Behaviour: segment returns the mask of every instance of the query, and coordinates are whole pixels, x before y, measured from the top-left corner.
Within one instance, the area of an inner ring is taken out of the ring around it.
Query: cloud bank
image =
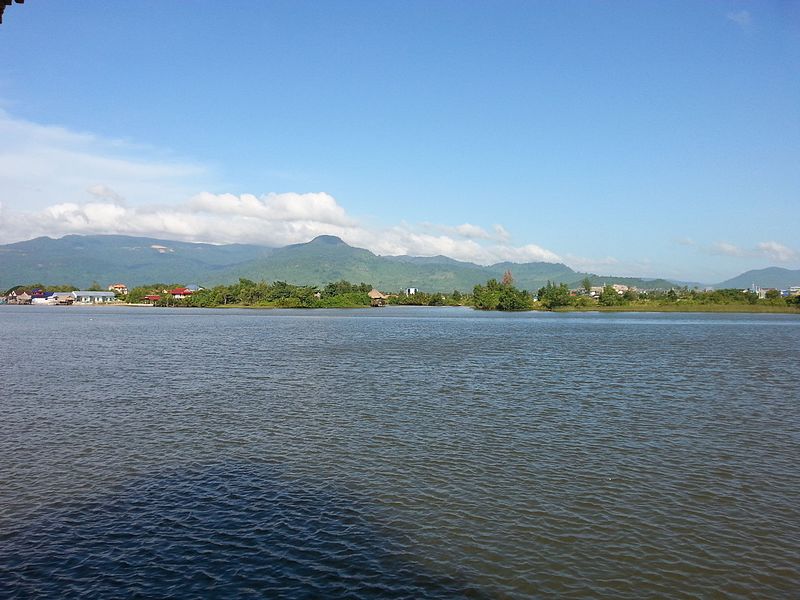
[[[179,160],[158,149],[16,118],[0,109],[0,244],[43,236],[57,237],[68,234],[122,234],[211,243],[251,243],[277,246],[305,242],[320,234],[337,235],[348,243],[384,255],[445,255],[456,259],[486,264],[497,262],[560,261],[559,255],[536,244],[512,245],[509,232],[499,223],[487,228],[467,222],[454,225],[424,223],[381,226],[368,225],[348,213],[336,199],[325,192],[248,194],[213,193],[197,190],[217,187],[207,166]]]
[[[124,190],[127,198],[132,202],[147,202],[157,198],[162,202],[176,202],[196,192],[198,183],[208,185],[210,178],[209,168],[187,161],[182,161],[161,150],[121,140],[108,139],[88,133],[75,132],[59,126],[43,125],[13,117],[0,108],[0,202],[31,208],[42,208],[53,203],[82,202],[88,190],[95,198],[121,201],[109,196],[109,190]]]
[[[349,215],[331,195],[324,193],[271,193],[260,196],[249,194],[213,194],[205,191],[175,206],[142,205],[129,207],[122,196],[106,185],[99,184],[87,190],[92,199],[81,203],[70,202],[54,204],[37,211],[12,211],[0,205],[0,237],[4,243],[43,235],[58,236],[69,234],[119,234],[158,237],[188,241],[218,243],[250,243],[278,246],[307,241],[320,234],[336,235],[351,245],[366,248],[381,255],[445,255],[456,259],[488,264],[505,260],[515,262],[544,261],[555,262],[561,259],[553,252],[534,244],[514,246],[507,243],[507,233],[498,225],[491,233],[475,225],[439,226],[427,224],[416,227],[406,224],[387,227],[368,227]]]
[[[773,240],[760,242],[753,247],[749,248],[741,246],[725,241],[718,241],[708,245],[701,244],[689,238],[682,238],[675,241],[681,245],[694,247],[701,252],[712,255],[752,259],[766,259],[774,262],[785,263],[794,263],[800,260],[800,251]]]

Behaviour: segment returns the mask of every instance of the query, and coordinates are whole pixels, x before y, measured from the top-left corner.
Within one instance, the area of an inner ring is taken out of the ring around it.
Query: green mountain
[[[777,267],[770,267],[762,269],[748,271],[738,276],[714,285],[716,289],[733,288],[743,289],[750,288],[753,284],[763,288],[771,288],[786,289],[792,286],[800,286],[800,269],[793,270]]]
[[[410,286],[429,291],[467,291],[491,278],[501,279],[505,271],[510,270],[518,287],[533,291],[551,281],[577,287],[587,275],[595,286],[607,283],[623,283],[645,289],[672,287],[669,281],[593,275],[577,272],[562,263],[535,262],[522,264],[505,262],[484,266],[445,257],[378,256],[367,250],[350,246],[335,236],[320,236],[309,242],[278,248],[239,244],[227,245],[198,244],[137,237],[104,235],[88,236],[69,235],[59,239],[43,237],[0,247],[0,289],[4,290],[19,284],[72,284],[83,288],[96,281],[103,287],[118,281],[132,286],[155,282],[209,285],[234,282],[240,278],[271,281],[281,280],[296,284],[320,285],[343,279],[356,283],[365,282],[387,291],[398,291]]]
[[[104,286],[117,282],[123,282],[130,286],[155,282],[175,282],[196,283],[210,278],[229,279],[221,273],[234,265],[268,255],[271,249],[259,246],[198,244],[137,237],[110,235],[70,235],[57,239],[46,237],[0,246],[0,292],[19,284],[70,284],[85,288],[95,281]]]
[[[378,256],[367,250],[349,246],[340,239],[332,236],[319,236],[310,242],[277,249],[269,256],[253,261],[234,270],[237,276],[258,280],[284,280],[299,284],[319,285],[331,281],[343,279],[353,282],[366,282],[384,290],[400,290],[410,286],[425,290],[451,291],[455,289],[471,290],[473,286],[495,275],[484,267],[447,258],[385,257]]]

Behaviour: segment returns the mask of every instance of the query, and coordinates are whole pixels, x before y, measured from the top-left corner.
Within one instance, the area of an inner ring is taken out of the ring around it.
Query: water
[[[592,598],[797,597],[800,592],[800,319],[793,315],[583,314],[490,314],[461,309],[392,308],[349,311],[248,311],[0,306],[0,598],[192,597],[373,598]]]

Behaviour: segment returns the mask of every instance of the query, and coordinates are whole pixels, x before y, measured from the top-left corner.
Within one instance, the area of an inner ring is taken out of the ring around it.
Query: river
[[[1,306],[0,327],[0,598],[196,597],[240,598],[594,598],[797,597],[800,587],[800,318],[793,315],[578,313],[480,313],[469,309],[397,307],[359,310],[246,310]]]

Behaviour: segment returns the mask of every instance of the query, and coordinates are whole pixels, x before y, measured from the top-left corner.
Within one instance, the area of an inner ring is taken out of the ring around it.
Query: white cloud
[[[352,226],[354,222],[331,195],[324,193],[309,193],[305,194],[291,193],[276,194],[270,193],[258,198],[250,193],[238,196],[231,194],[213,194],[204,192],[195,196],[189,201],[188,208],[193,212],[235,216],[251,217],[271,221],[312,221],[342,226]]]
[[[489,229],[467,222],[457,225],[431,224],[372,226],[352,217],[331,195],[323,192],[305,193],[234,194],[199,191],[213,187],[207,167],[178,160],[158,149],[15,118],[0,109],[0,244],[46,235],[55,237],[67,234],[124,234],[216,243],[253,243],[277,246],[307,241],[320,234],[337,235],[352,245],[365,248],[379,254],[444,255],[457,259],[487,264],[497,262],[560,261],[559,255],[536,244],[512,245],[510,233],[499,223]]]
[[[610,268],[615,267],[619,264],[619,260],[613,257],[589,258],[571,255],[565,256],[565,261],[571,268],[581,271],[606,274]]]
[[[511,235],[505,227],[500,224],[496,224],[492,227],[495,234],[496,239],[503,241],[507,241],[511,239]]]
[[[101,200],[108,200],[120,204],[124,204],[124,198],[115,191],[109,187],[101,184],[91,185],[86,191],[93,196]]]
[[[739,10],[741,11],[730,12],[726,14],[726,18],[731,21],[735,23],[744,29],[748,28],[752,22],[752,18],[750,13],[746,10]]]
[[[505,227],[499,224],[494,224],[490,231],[482,227],[469,223],[465,223],[455,226],[448,226],[435,224],[426,222],[417,225],[417,228],[423,231],[438,235],[476,240],[489,240],[500,243],[505,243],[511,240],[511,235]]]
[[[762,242],[757,245],[757,251],[768,258],[781,262],[790,262],[800,259],[800,252],[797,251],[775,241],[768,241],[766,242]]]
[[[429,256],[442,255],[464,261],[475,262],[479,264],[491,264],[504,261],[517,262],[531,262],[535,261],[556,262],[561,261],[558,255],[535,244],[516,246],[505,244],[482,244],[473,239],[459,239],[446,235],[437,235],[415,232],[405,224],[379,232],[379,239],[353,239],[356,245],[361,245],[379,254],[388,255],[410,255]],[[371,232],[365,232],[373,236]]]
[[[85,133],[74,132],[59,126],[43,125],[12,117],[0,108],[0,176],[2,200],[9,205],[40,208],[55,202],[81,202],[87,191],[100,198],[110,199],[109,190],[123,190],[126,197],[133,203],[150,201],[154,197],[163,202],[179,201],[197,190],[193,187],[207,178],[207,168],[177,159],[155,149]]]
[[[746,251],[733,244],[726,242],[716,242],[711,247],[711,252],[715,254],[720,254],[730,256],[741,257],[746,255]]]
[[[784,263],[800,261],[800,251],[796,250],[778,242],[773,240],[758,243],[755,247],[746,247],[738,246],[729,242],[720,241],[710,245],[704,245],[693,242],[689,245],[696,247],[698,251],[705,253],[742,259],[747,259],[750,263],[757,259],[766,259]]]
[[[16,241],[43,235],[58,236],[68,234],[124,234],[216,243],[251,243],[279,246],[307,241],[318,235],[326,234],[339,236],[348,243],[384,255],[413,255],[426,256],[443,255],[460,260],[488,264],[505,261],[518,262],[542,261],[559,262],[560,256],[533,243],[519,246],[475,237],[480,227],[414,226],[407,224],[385,227],[370,227],[349,216],[333,197],[324,193],[307,193],[267,194],[263,196],[201,193],[180,204],[170,207],[152,205],[128,206],[120,196],[106,186],[90,191],[97,200],[82,203],[70,202],[54,204],[37,211],[11,211],[0,204],[0,242]],[[431,228],[441,231],[432,234]],[[453,231],[455,235],[440,232]]]
[[[486,230],[478,226],[473,225],[469,223],[465,223],[455,227],[455,231],[460,235],[466,238],[488,239],[490,236]]]

